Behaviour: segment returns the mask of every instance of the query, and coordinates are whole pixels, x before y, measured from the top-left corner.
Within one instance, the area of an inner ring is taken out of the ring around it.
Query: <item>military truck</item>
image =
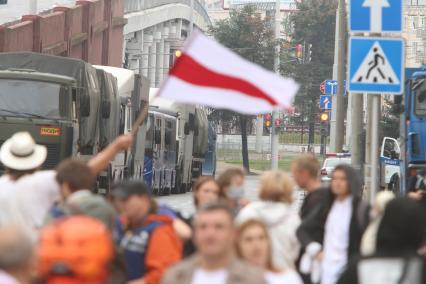
[[[81,60],[28,52],[0,53],[0,118],[0,144],[17,131],[29,131],[38,143],[46,146],[48,150],[48,158],[43,168],[53,168],[64,158],[72,156],[88,159],[106,146],[119,135],[130,132],[132,124],[143,106],[148,103],[149,81],[130,70],[106,66],[93,66]],[[112,180],[125,178],[131,175],[135,177],[143,175],[144,144],[145,127],[141,126],[132,150],[121,154],[112,162],[108,170],[100,175],[99,186],[103,194],[108,188]]]
[[[70,156],[90,157],[98,151],[99,142],[98,135],[98,116],[101,106],[101,93],[97,78],[96,70],[89,64],[80,60],[46,55],[35,53],[0,53],[0,114],[1,118],[0,125],[0,143],[2,143],[17,131],[29,131],[37,143],[45,145],[48,151],[48,156],[43,168],[54,168],[60,160]]]
[[[148,103],[149,97],[149,80],[131,70],[116,67],[95,65],[94,66],[100,72],[104,72],[113,78],[116,82],[116,96],[117,103],[113,103],[118,107],[118,112],[114,119],[110,122],[114,124],[108,126],[108,130],[117,127],[118,134],[126,134],[132,132],[133,122],[138,118],[139,114]],[[116,180],[120,179],[124,176],[130,176],[135,179],[143,179],[145,146],[146,142],[146,123],[144,123],[137,128],[139,128],[133,144],[133,148],[128,152],[120,153],[112,163],[111,174],[111,179]]]

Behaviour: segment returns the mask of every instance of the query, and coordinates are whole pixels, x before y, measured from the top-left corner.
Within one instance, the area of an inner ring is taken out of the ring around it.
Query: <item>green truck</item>
[[[139,113],[142,102],[134,102],[133,107],[128,107],[130,100],[125,100],[120,96],[116,77],[104,70],[98,69],[86,62],[77,59],[27,52],[18,52],[14,53],[0,53],[0,145],[16,131],[29,131],[38,144],[44,144],[48,150],[48,156],[43,168],[53,168],[62,160],[70,156],[88,159],[108,145],[114,139],[119,135],[127,132],[123,128],[126,117],[135,116]],[[136,167],[130,163],[135,162],[133,150],[120,157],[120,162],[113,161],[109,169],[101,175],[99,187],[107,189],[112,179],[121,179],[131,175],[131,169]],[[142,101],[145,97],[135,91],[128,96]],[[135,83],[142,84],[141,78],[135,74]],[[129,110],[129,115],[124,109]],[[134,88],[138,91],[142,88]]]

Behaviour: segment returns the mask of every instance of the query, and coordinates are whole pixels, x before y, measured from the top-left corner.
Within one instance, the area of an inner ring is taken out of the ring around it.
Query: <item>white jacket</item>
[[[300,218],[296,211],[289,204],[278,202],[260,201],[256,201],[249,204],[241,210],[236,219],[237,224],[241,224],[247,220],[254,219],[261,221],[267,226],[272,243],[272,253],[274,266],[278,269],[294,269],[296,260],[299,254],[300,246],[296,236],[296,231],[300,224]]]

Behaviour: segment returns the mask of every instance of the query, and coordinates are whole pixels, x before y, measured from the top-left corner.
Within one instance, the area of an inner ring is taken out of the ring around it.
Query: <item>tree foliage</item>
[[[306,0],[298,2],[297,7],[298,11],[289,18],[293,25],[293,29],[291,33],[292,42],[288,45],[293,48],[297,44],[304,44],[306,48],[311,43],[312,54],[310,63],[305,60],[305,64],[296,63],[290,60],[294,54],[294,49],[289,49],[281,54],[281,64],[280,69],[282,74],[292,76],[299,83],[301,87],[294,101],[296,112],[300,114],[300,120],[309,122],[310,128],[310,132],[313,137],[313,128],[319,110],[318,106],[320,93],[319,86],[321,82],[332,77],[332,71],[334,55],[334,43],[337,0]]]
[[[231,10],[229,18],[219,21],[209,29],[210,34],[214,36],[219,42],[244,58],[268,69],[273,69],[275,43],[271,19],[268,17],[262,17],[262,14],[256,10],[255,6],[247,5],[241,9]],[[209,118],[224,126],[230,122],[233,123],[238,120],[242,136],[243,165],[249,171],[247,140],[247,129],[251,127],[252,116],[241,115],[236,113],[225,110],[214,110]]]
[[[244,58],[271,70],[273,69],[273,60],[275,43],[273,31],[271,25],[271,19],[262,17],[261,13],[253,6],[247,5],[241,9],[231,10],[229,18],[219,21],[213,26],[209,27],[209,33],[215,37],[219,42]],[[221,123],[225,129],[234,126],[235,121],[238,121],[239,114],[229,111],[215,109],[211,115],[211,119],[215,120],[218,124]],[[251,127],[251,123],[247,126]]]

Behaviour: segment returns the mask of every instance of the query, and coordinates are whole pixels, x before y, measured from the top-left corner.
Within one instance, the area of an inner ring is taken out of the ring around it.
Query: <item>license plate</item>
[[[57,127],[41,127],[40,130],[40,135],[43,136],[60,136],[61,134],[61,129]]]

